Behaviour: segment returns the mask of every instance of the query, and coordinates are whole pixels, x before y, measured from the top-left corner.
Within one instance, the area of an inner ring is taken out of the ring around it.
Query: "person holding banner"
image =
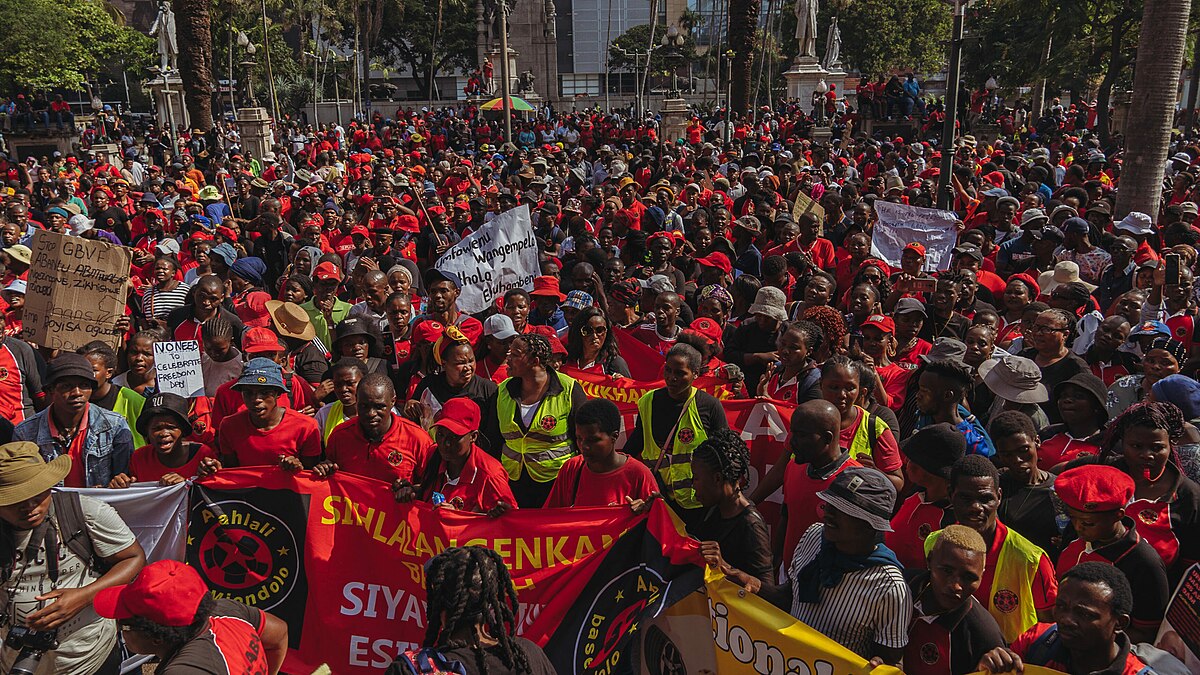
[[[459,310],[457,304],[462,282],[456,274],[434,268],[429,268],[424,273],[424,282],[427,295],[426,313],[415,318],[414,324],[424,320],[432,320],[440,323],[444,326],[456,326],[466,336],[473,346],[478,344],[483,332],[482,323],[477,319]]]
[[[622,505],[628,503],[635,505],[635,511],[659,493],[654,476],[645,465],[615,449],[621,429],[621,414],[615,403],[604,399],[590,399],[575,411],[575,436],[580,455],[571,458],[564,464],[545,504],[544,508]]]
[[[217,445],[223,466],[277,465],[290,470],[313,467],[321,457],[321,439],[320,430],[313,418],[282,405],[280,401],[289,391],[279,364],[267,358],[257,357],[250,360],[232,389],[240,395],[245,408],[222,419],[217,434]],[[210,462],[201,462],[202,467]]]
[[[574,379],[549,367],[552,356],[551,344],[543,335],[525,334],[516,338],[511,345],[508,358],[510,377],[499,385],[497,393],[486,402],[484,408],[487,424],[484,429],[492,454],[498,454],[509,476],[512,489],[520,508],[536,508],[544,504],[562,467],[573,453],[574,413],[587,399],[587,395]]]
[[[665,499],[686,524],[693,525],[702,517],[701,504],[695,496],[691,463],[693,451],[711,434],[729,426],[720,402],[710,394],[691,386],[702,371],[703,357],[695,348],[685,344],[676,344],[667,353],[663,371],[665,386],[645,394],[638,402],[638,415],[625,447],[627,453],[639,459],[654,471]]]
[[[383,373],[366,374],[359,383],[356,394],[356,416],[335,428],[328,438],[325,459],[312,467],[315,475],[323,477],[341,471],[378,479],[392,484],[396,481],[411,481],[415,470],[420,466],[433,441],[421,426],[395,413],[396,393],[392,383]]]
[[[189,415],[189,404],[187,399],[173,393],[158,393],[149,398],[137,423],[139,432],[149,443],[136,449],[131,457],[128,472],[116,475],[107,486],[111,488],[125,488],[137,482],[156,482],[162,485],[175,485],[198,475],[201,462],[208,458],[216,459],[217,453],[210,445],[187,442],[194,430]]]

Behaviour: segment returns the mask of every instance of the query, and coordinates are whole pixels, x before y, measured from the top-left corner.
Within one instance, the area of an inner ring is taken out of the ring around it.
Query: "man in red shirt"
[[[279,401],[288,391],[280,365],[269,359],[260,357],[250,360],[242,374],[232,388],[241,395],[246,408],[224,419],[218,429],[217,446],[223,466],[278,465],[290,471],[313,467],[321,457],[321,436],[319,427],[314,419],[283,406]]]
[[[338,470],[382,480],[392,485],[397,480],[411,481],[416,467],[425,465],[424,459],[433,444],[432,438],[418,425],[396,414],[393,410],[396,400],[395,389],[390,379],[382,373],[372,373],[363,378],[357,389],[357,416],[336,428],[328,438],[326,459],[313,469],[317,476],[327,476]]]
[[[658,489],[654,475],[646,465],[615,449],[621,426],[621,414],[615,403],[604,399],[590,399],[575,410],[575,433],[576,443],[581,454],[571,458],[561,468],[545,504],[545,508],[583,506],[608,506],[647,501]]]
[[[1140,658],[1131,652],[1131,641],[1124,631],[1129,624],[1133,603],[1133,595],[1128,580],[1120,570],[1108,564],[1094,561],[1080,564],[1066,573],[1059,591],[1060,601],[1053,609],[1055,624],[1039,623],[1015,640],[1010,648],[998,647],[987,653],[978,664],[978,669],[996,673],[1020,671],[1028,663],[1075,675],[1102,673],[1108,675],[1136,675],[1144,671],[1151,672]]]

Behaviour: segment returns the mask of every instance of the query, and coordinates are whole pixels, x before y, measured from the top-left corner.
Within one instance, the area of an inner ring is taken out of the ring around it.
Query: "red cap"
[[[731,275],[733,270],[732,265],[728,257],[725,253],[718,251],[714,251],[708,255],[696,259],[697,263],[704,266],[716,268],[721,270],[727,275]]]
[[[430,213],[441,214],[445,214],[446,210],[444,206],[440,205],[434,205],[427,209]]]
[[[371,235],[370,230],[365,226],[360,224],[352,227],[350,234],[353,235],[360,235],[369,240]]]
[[[551,346],[552,354],[556,354],[564,356],[569,355],[561,340],[555,336],[548,336],[547,340]]]
[[[893,318],[880,314],[876,314],[867,317],[862,324],[863,328],[870,326],[880,330],[886,334],[894,334],[895,330],[895,324]]]
[[[250,328],[245,332],[242,338],[242,351],[246,353],[266,353],[280,351],[286,349],[280,342],[276,334],[270,329],[263,327]]]
[[[413,327],[412,332],[411,341],[414,345],[418,343],[425,342],[433,343],[444,333],[445,329],[443,325],[439,322],[427,319],[418,323]]]
[[[458,436],[463,436],[480,428],[481,412],[477,403],[466,397],[456,397],[448,400],[438,412],[432,426],[444,428],[451,433]]]
[[[232,229],[225,226],[218,226],[216,229],[216,233],[228,240],[234,242],[238,242],[238,234]]]
[[[721,344],[723,337],[723,329],[717,322],[707,317],[701,317],[694,320],[691,324],[688,330],[696,333],[704,337],[712,344]]]
[[[924,258],[926,255],[926,248],[922,244],[913,242],[915,243],[910,243],[904,247],[904,250],[911,250],[915,251]]]
[[[242,302],[235,306],[236,313],[246,326],[250,328],[269,326],[271,319],[265,304],[272,298],[268,293],[261,291],[250,291]]]
[[[565,300],[566,296],[560,292],[559,278],[551,276],[539,276],[534,279],[534,288],[529,295],[538,296],[538,295],[558,298],[560,302]]]
[[[396,229],[406,232],[416,233],[420,231],[419,221],[415,215],[405,214],[398,217],[396,225]]]
[[[318,264],[315,269],[313,275],[317,280],[327,280],[331,279],[340,281],[342,277],[339,268],[333,263],[329,261],[325,261]]]
[[[209,591],[201,576],[193,569],[181,562],[170,560],[163,560],[145,566],[131,584],[115,586],[101,590],[94,599],[94,609],[102,617],[121,620],[139,617],[164,626],[183,627],[191,625],[202,601]]]
[[[1125,507],[1131,502],[1135,491],[1134,481],[1128,474],[1113,466],[1093,464],[1076,467],[1065,471],[1056,478],[1054,484],[1054,491],[1066,506],[1079,511],[1090,512],[1114,511]]]

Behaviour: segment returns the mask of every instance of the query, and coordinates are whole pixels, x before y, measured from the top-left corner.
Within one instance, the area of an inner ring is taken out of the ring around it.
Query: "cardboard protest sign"
[[[34,234],[24,313],[22,339],[43,347],[73,351],[94,340],[103,340],[115,349],[120,347],[121,336],[114,331],[114,323],[123,315],[127,294],[131,258],[130,249],[101,241],[72,237],[40,229]]]
[[[186,398],[192,398],[204,395],[204,382],[201,366],[201,359],[198,342],[194,340],[181,341],[156,342],[153,347],[158,390],[162,392],[173,393]]]
[[[911,206],[877,200],[874,205],[878,219],[873,231],[871,253],[894,267],[899,267],[901,255],[906,245],[913,242],[923,244],[926,250],[925,271],[949,269],[951,261],[951,254],[957,240],[957,216],[952,212]]]
[[[537,240],[534,234],[528,205],[523,205],[501,214],[450,248],[434,265],[436,269],[453,273],[462,280],[461,292],[457,302],[459,311],[478,313],[492,306],[496,299],[512,288],[533,289],[533,278],[540,274]]]
[[[793,219],[798,221],[801,215],[808,213],[813,214],[816,218],[818,223],[824,224],[825,220],[825,210],[818,202],[814,200],[802,191],[798,193],[792,212]]]

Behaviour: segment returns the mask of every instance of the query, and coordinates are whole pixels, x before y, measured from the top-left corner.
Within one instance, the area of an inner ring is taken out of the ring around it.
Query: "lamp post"
[[[511,119],[512,111],[510,69],[509,65],[508,32],[508,16],[509,8],[506,0],[499,0],[499,7],[501,15],[500,45],[501,51],[501,72],[502,84],[501,89],[504,123],[505,143],[512,143],[512,128]]]
[[[726,145],[731,141],[732,125],[731,90],[732,84],[732,62],[735,55],[734,51],[730,49],[722,55],[726,62],[726,71],[727,75],[726,82],[725,120],[723,140]]]
[[[994,76],[989,76],[985,83],[984,87],[987,92],[987,104],[986,109],[995,117],[995,106],[994,101],[995,91],[1000,87]]]
[[[817,126],[824,126],[825,120],[824,107],[825,95],[829,90],[829,86],[823,78],[814,87],[814,95],[813,99],[814,111],[814,116]]]
[[[256,65],[254,57],[257,50],[253,42],[251,42],[244,32],[239,32],[237,39],[239,46],[243,47],[245,54],[245,60],[238,64],[242,66],[245,80],[245,107],[250,107],[255,108],[260,107],[253,88],[253,71]]]
[[[953,0],[953,20],[950,46],[949,65],[947,76],[946,110],[941,142],[942,159],[940,168],[937,201],[939,208],[949,210],[952,205],[952,197],[950,193],[950,179],[954,160],[953,146],[957,120],[961,54],[963,41],[964,17],[967,0]]]
[[[682,55],[682,49],[685,43],[685,38],[680,32],[675,24],[671,24],[668,28],[661,41],[661,47],[669,52],[669,56],[672,64],[672,90],[670,94],[672,98],[679,98],[679,93],[677,83],[677,78],[678,60]]]
[[[635,89],[635,99],[634,103],[635,111],[635,118],[640,119],[642,112],[642,103],[641,80],[639,76],[641,66],[640,61],[641,56],[645,55],[647,59],[647,67],[648,69],[649,52],[635,49],[625,49],[614,45],[611,48],[622,54],[627,59],[632,58],[634,63]]]

